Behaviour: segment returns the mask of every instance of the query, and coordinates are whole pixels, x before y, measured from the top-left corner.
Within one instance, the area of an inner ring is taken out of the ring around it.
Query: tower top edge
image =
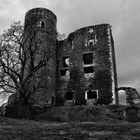
[[[100,24],[92,25],[88,26],[77,29],[69,34],[68,36],[69,36],[78,32],[90,29],[90,28],[94,28],[105,27],[110,27],[112,26],[108,23],[102,23],[104,24]]]
[[[87,26],[77,29],[73,32],[76,32],[82,30],[88,29],[91,28],[104,27],[102,26],[106,27],[104,26],[110,26],[110,27],[112,26],[108,23],[101,23],[103,24],[99,24]]]
[[[33,8],[27,11],[25,15],[26,16],[32,13],[37,12],[41,12],[39,13],[44,12],[48,13],[48,12],[54,15],[56,19],[56,16],[53,11],[50,10],[46,8],[40,7],[36,7],[38,8]]]

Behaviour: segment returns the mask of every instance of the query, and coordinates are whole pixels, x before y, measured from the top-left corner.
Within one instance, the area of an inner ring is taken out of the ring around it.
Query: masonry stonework
[[[102,25],[91,26],[87,27],[77,30],[69,35],[68,38],[62,41],[58,42],[57,58],[57,62],[59,62],[59,66],[57,68],[57,81],[62,84],[59,85],[57,89],[56,94],[59,98],[64,98],[65,100],[65,94],[68,92],[74,92],[75,95],[75,100],[79,100],[76,97],[78,97],[77,94],[83,94],[83,98],[85,98],[86,94],[86,92],[90,90],[97,91],[98,95],[97,100],[100,104],[108,104],[112,102],[112,96],[116,98],[116,89],[117,85],[115,61],[114,51],[113,40],[111,33],[111,28],[109,24],[100,24]],[[79,79],[75,77],[78,76],[77,72],[74,76],[77,81],[71,82],[73,77],[72,78],[71,72],[73,72],[73,69],[76,69],[80,76],[78,77]],[[66,67],[63,66],[63,59],[67,57],[68,59],[69,57],[69,65]],[[84,56],[86,56],[87,54],[87,61],[91,61],[89,59],[92,59],[91,62],[84,62]],[[66,70],[66,74],[64,76],[61,72],[65,70]],[[73,84],[76,84],[79,83],[75,88]],[[80,92],[76,90],[80,89]],[[91,55],[92,58],[90,58]],[[116,99],[115,102],[117,102]],[[89,58],[88,57],[89,54]]]
[[[50,104],[53,98],[55,98],[55,94],[56,72],[56,39],[57,35],[56,30],[56,22],[57,20],[55,14],[49,10],[44,8],[34,8],[36,9],[32,9],[26,13],[25,19],[24,38],[24,39],[28,38],[27,51],[26,51],[28,54],[28,50],[31,49],[35,51],[35,55],[31,56],[34,58],[30,58],[31,55],[29,53],[29,57],[27,59],[27,66],[26,64],[27,69],[26,70],[28,75],[28,67],[30,71],[30,65],[28,65],[28,62],[33,60],[33,66],[38,65],[41,60],[49,58],[45,66],[44,66],[36,72],[35,77],[33,81],[34,83],[32,84],[39,84],[38,89],[31,96],[31,102],[33,102],[33,104]],[[31,87],[32,86],[28,87],[31,88]]]
[[[55,97],[56,105],[63,105],[86,104],[84,103],[91,104],[108,104],[113,102],[116,103],[118,102],[117,91],[117,79],[115,57],[114,46],[112,34],[111,30],[111,26],[108,24],[103,24],[92,26],[85,27],[77,30],[69,34],[67,38],[63,40],[56,40],[56,16],[49,10],[42,8],[36,8],[27,12],[25,19],[25,33],[36,28],[41,21],[45,21],[45,29],[43,23],[43,27],[39,27],[39,31],[38,36],[44,39],[44,44],[42,47],[44,50],[51,46],[55,51],[55,55],[47,62],[47,66],[40,72],[39,79],[44,80],[44,85],[46,85],[41,92],[35,93],[37,98],[38,98],[39,102],[43,101],[42,97],[48,96],[48,98],[52,96]],[[52,83],[48,83],[48,77]],[[46,32],[48,35],[47,37]]]

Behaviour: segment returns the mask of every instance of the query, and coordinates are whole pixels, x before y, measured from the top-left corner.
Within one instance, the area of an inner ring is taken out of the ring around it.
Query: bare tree
[[[23,101],[24,104],[29,104],[29,99],[30,95],[40,88],[43,88],[43,85],[41,83],[41,79],[40,82],[37,78],[37,74],[36,74],[42,67],[46,66],[47,62],[54,54],[54,50],[52,46],[51,45],[49,40],[52,40],[52,37],[43,32],[44,35],[42,36],[39,35],[40,33],[39,29],[29,30],[25,35],[24,31],[24,27],[23,27],[20,22],[14,22],[8,30],[3,33],[0,37],[0,88],[2,92],[7,93],[15,93],[21,97]],[[44,40],[43,36],[48,38],[47,46],[51,46],[44,49],[43,47],[44,45]]]

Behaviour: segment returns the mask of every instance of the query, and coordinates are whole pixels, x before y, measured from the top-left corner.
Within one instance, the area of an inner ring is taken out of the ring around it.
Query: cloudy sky
[[[51,10],[56,14],[58,19],[58,23],[57,27],[59,32],[67,34],[79,28],[86,26],[99,24],[104,23],[108,23],[112,25],[113,34],[114,38],[116,55],[117,66],[118,80],[119,86],[132,86],[138,89],[140,94],[140,0],[0,0],[0,32],[1,34],[5,28],[6,30],[12,22],[22,20],[20,21],[24,22],[24,16],[27,11],[32,8],[37,7],[42,7],[47,8]]]

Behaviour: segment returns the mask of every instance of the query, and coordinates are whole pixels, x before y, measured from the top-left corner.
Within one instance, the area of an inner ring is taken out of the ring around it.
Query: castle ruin
[[[45,85],[43,89],[37,92],[33,95],[35,103],[42,103],[49,102],[50,104],[61,105],[71,105],[78,104],[76,105],[85,104],[103,104],[118,103],[117,86],[117,78],[115,56],[114,45],[111,28],[110,24],[103,24],[85,27],[77,30],[69,34],[67,38],[63,40],[57,40],[57,31],[56,26],[57,18],[55,14],[51,11],[47,9],[43,8],[35,8],[30,10],[26,13],[25,20],[25,36],[30,32],[28,31],[38,29],[38,37],[44,40],[44,44],[40,48],[38,52],[38,59],[41,58],[41,53],[39,53],[42,48],[44,50],[51,46],[55,53],[53,55],[49,60],[44,68],[40,71],[37,78],[42,80],[42,84]]]

